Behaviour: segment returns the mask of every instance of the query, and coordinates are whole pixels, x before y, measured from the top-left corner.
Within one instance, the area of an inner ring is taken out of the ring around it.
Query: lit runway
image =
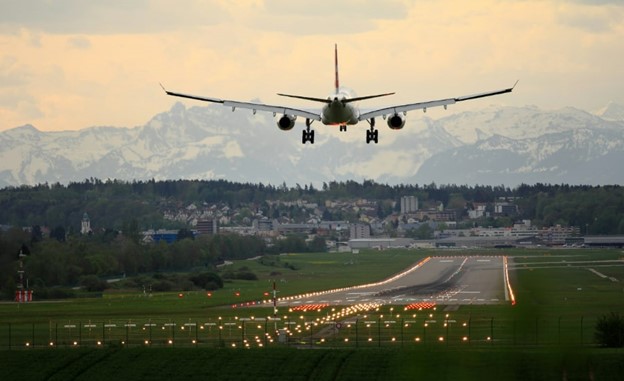
[[[420,263],[416,269],[410,269],[387,280],[368,285],[364,285],[279,299],[278,306],[286,306],[293,307],[305,305],[351,305],[365,303],[406,305],[423,302],[429,302],[448,305],[455,304],[485,304],[502,303],[506,300],[503,257],[431,257]]]

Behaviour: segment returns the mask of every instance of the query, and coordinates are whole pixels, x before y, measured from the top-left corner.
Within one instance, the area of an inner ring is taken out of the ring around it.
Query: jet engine
[[[398,130],[403,128],[405,124],[405,117],[401,114],[399,114],[395,113],[387,118],[387,123],[390,128],[394,130]]]
[[[278,128],[283,131],[288,131],[292,129],[294,127],[295,123],[297,117],[294,115],[288,115],[286,114],[279,118],[277,122],[277,124]]]

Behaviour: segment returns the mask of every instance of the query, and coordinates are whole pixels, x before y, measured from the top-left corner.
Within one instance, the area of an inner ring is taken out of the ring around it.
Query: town
[[[513,198],[503,198],[491,203],[471,203],[462,209],[448,209],[441,203],[429,208],[419,208],[419,199],[414,196],[402,196],[399,202],[389,203],[392,212],[385,217],[380,216],[380,202],[376,200],[358,199],[350,201],[327,201],[322,206],[302,199],[291,201],[266,201],[269,210],[246,204],[234,209],[224,204],[203,204],[199,206],[193,203],[178,209],[164,212],[165,219],[190,226],[194,235],[231,234],[262,237],[270,244],[274,240],[291,235],[303,235],[309,242],[318,237],[324,238],[328,249],[340,251],[368,248],[491,248],[557,246],[575,247],[596,246],[621,246],[624,242],[624,237],[593,237],[582,234],[580,227],[556,225],[538,228],[528,220],[513,220],[520,215]],[[142,232],[144,243],[164,241],[170,243],[176,241],[180,235],[178,230],[159,229]],[[484,218],[490,220],[505,219],[514,221],[513,225],[500,227],[478,225]],[[347,217],[340,220],[326,219],[335,215]],[[280,210],[289,210],[291,217],[285,213],[281,215]]]

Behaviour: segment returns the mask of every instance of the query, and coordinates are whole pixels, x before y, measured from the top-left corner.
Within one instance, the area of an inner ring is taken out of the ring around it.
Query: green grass
[[[264,350],[170,349],[160,349],[44,350],[3,352],[0,363],[4,379],[35,380],[87,380],[91,381],[116,379],[155,380],[183,379],[188,380],[240,380],[244,379],[263,380],[419,380],[535,380],[578,379],[619,380],[624,369],[623,354],[612,351],[584,351],[580,352],[503,350],[495,351],[464,351],[403,349],[329,350],[302,350],[285,348]]]
[[[624,266],[599,267],[572,263],[576,261],[621,259],[620,250],[543,250],[496,251],[418,251],[396,250],[333,254],[291,254],[259,261],[238,261],[231,268],[247,267],[259,276],[259,281],[232,281],[208,298],[205,292],[157,293],[148,298],[137,292],[108,291],[103,298],[24,304],[0,304],[0,347],[12,351],[3,351],[1,368],[24,379],[108,379],[116,377],[143,379],[198,378],[225,379],[267,379],[277,370],[277,379],[402,379],[434,378],[439,379],[561,379],[564,371],[570,379],[588,379],[591,372],[596,379],[617,379],[624,366],[622,352],[596,349],[592,340],[596,318],[612,311],[622,312],[624,293]],[[405,311],[399,306],[386,306],[349,318],[353,323],[322,338],[315,336],[323,325],[307,330],[304,324],[326,316],[332,309],[301,313],[280,309],[278,323],[262,320],[272,314],[272,308],[231,308],[235,303],[266,298],[263,293],[271,290],[273,280],[278,283],[279,296],[284,296],[382,280],[429,255],[468,255],[509,255],[521,268],[509,274],[518,304],[466,305],[448,313],[442,305],[434,311]],[[280,343],[274,332],[276,327],[291,327],[290,344]],[[614,282],[587,271],[588,266],[621,281]],[[38,361],[38,367],[21,369],[29,361]],[[249,343],[250,351],[239,350]],[[95,324],[97,328],[85,328],[89,323]],[[297,347],[317,349],[301,351]]]
[[[147,296],[138,291],[108,291],[102,299],[72,299],[60,301],[40,302],[20,305],[13,303],[0,304],[0,323],[26,321],[30,323],[43,323],[51,321],[99,321],[113,319],[123,319],[202,318],[216,313],[214,307],[230,306],[237,303],[269,299],[263,293],[272,291],[273,280],[277,284],[278,296],[294,295],[311,291],[324,290],[381,280],[421,260],[426,255],[420,251],[391,250],[363,252],[359,254],[342,253],[290,254],[274,257],[264,265],[257,261],[237,261],[228,268],[235,269],[246,267],[258,275],[259,281],[234,280],[226,282],[224,288],[213,292],[211,297],[207,297],[207,292],[197,291],[184,292],[181,299],[178,292],[157,293]],[[286,264],[294,266],[297,270],[293,270],[284,266]],[[224,314],[222,307],[217,314]]]

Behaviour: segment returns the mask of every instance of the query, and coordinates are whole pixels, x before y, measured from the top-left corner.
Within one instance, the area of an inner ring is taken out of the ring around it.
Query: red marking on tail
[[[339,84],[338,65],[338,61],[337,44],[335,44],[335,93],[338,94],[339,90]]]

